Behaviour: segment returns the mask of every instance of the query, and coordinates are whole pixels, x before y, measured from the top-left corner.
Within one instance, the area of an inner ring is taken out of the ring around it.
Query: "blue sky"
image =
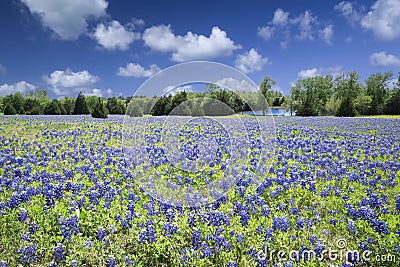
[[[277,82],[276,88],[288,94],[292,83],[298,79],[315,75],[334,74],[357,70],[362,82],[372,73],[393,70],[396,74],[400,69],[400,0],[335,1],[331,0],[229,1],[224,0],[212,1],[186,0],[174,1],[137,0],[133,1],[113,0],[15,0],[0,2],[1,47],[0,52],[0,96],[19,91],[25,93],[38,88],[48,90],[51,97],[74,96],[81,90],[87,95],[116,96],[130,96],[150,76],[160,70],[182,62],[194,60],[208,60],[223,63],[237,68],[245,73],[258,85],[266,74]]]

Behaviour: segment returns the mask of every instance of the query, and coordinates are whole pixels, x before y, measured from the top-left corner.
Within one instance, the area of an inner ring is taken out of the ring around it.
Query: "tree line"
[[[291,91],[291,103],[297,115],[302,116],[331,115],[349,117],[359,115],[376,115],[387,114],[391,115],[400,114],[400,71],[398,75],[397,82],[392,83],[393,79],[393,72],[377,73],[372,74],[366,79],[363,85],[359,80],[358,72],[354,71],[347,73],[343,73],[334,78],[333,75],[319,76],[298,80]]]
[[[342,73],[336,77],[332,75],[318,76],[297,80],[291,90],[291,95],[283,96],[281,92],[273,89],[276,82],[266,75],[259,87],[259,92],[250,92],[230,91],[213,84],[207,84],[206,92],[189,92],[183,91],[168,95],[151,97],[145,96],[103,98],[95,96],[85,96],[80,92],[76,98],[50,99],[46,90],[37,90],[23,95],[19,92],[5,96],[0,98],[0,113],[7,115],[19,114],[36,115],[67,115],[90,114],[94,117],[105,118],[109,114],[127,114],[131,116],[142,116],[147,114],[155,116],[170,115],[206,116],[223,115],[228,115],[245,111],[262,110],[265,116],[268,107],[282,107],[292,111],[299,116],[311,116],[324,115],[347,116],[363,115],[400,114],[400,71],[396,82],[390,85],[393,80],[393,72],[375,73],[369,76],[363,85],[359,80],[359,76],[356,71],[346,73]]]
[[[0,113],[7,115],[23,114],[28,115],[73,115],[90,114],[94,117],[105,118],[109,114],[125,114],[128,100],[121,97],[103,98],[95,96],[85,96],[80,92],[76,98],[71,98],[67,97],[59,99],[50,99],[46,90],[37,89],[24,95],[19,92],[2,97],[0,97]]]

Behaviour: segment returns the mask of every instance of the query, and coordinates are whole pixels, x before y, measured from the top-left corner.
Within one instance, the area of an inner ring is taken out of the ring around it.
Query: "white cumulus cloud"
[[[14,84],[8,85],[10,84],[6,84],[0,85],[0,95],[4,96],[6,95],[13,94],[17,92],[19,92],[23,94],[36,89],[37,88],[33,85],[25,81],[21,81]]]
[[[115,94],[114,93],[112,89],[107,89],[89,88],[83,88],[82,93],[86,96],[97,96],[106,98],[111,97]]]
[[[319,73],[319,72],[317,68],[310,68],[312,69],[301,70],[298,74],[298,76],[302,79],[308,78],[310,77],[314,77],[320,74]]]
[[[50,86],[52,91],[58,95],[75,95],[75,93],[80,91],[85,92],[93,92],[94,86],[96,82],[100,79],[99,77],[91,74],[86,70],[81,71],[77,72],[73,72],[70,68],[65,70],[57,70],[46,76],[43,76],[43,80]]]
[[[372,31],[376,37],[382,40],[387,41],[393,40],[400,37],[400,1],[396,0],[377,0],[371,8],[371,10],[363,17],[361,21],[361,25],[364,29]]]
[[[273,38],[275,28],[272,26],[263,26],[258,28],[257,35],[266,41],[267,41]]]
[[[245,73],[251,73],[256,71],[260,71],[264,65],[268,62],[268,58],[267,57],[263,57],[253,48],[243,54],[238,54],[234,63],[236,68],[240,70]]]
[[[328,44],[332,44],[332,40],[334,31],[333,28],[335,26],[331,25],[327,25],[324,29],[320,30],[320,34],[321,38],[324,42]]]
[[[96,28],[94,33],[92,34],[92,38],[96,39],[96,40],[100,46],[108,50],[116,50],[118,49],[123,50],[127,50],[130,44],[136,40],[140,39],[140,34],[132,31],[126,27],[120,24],[120,22],[113,20],[106,25],[102,23],[98,24]]]
[[[148,69],[145,69],[144,67],[137,63],[129,63],[124,67],[119,67],[117,75],[127,77],[133,77],[137,78],[144,77],[149,77],[156,73],[160,71],[161,69],[155,64],[150,65]]]
[[[353,6],[353,3],[346,1],[342,1],[334,6],[334,10],[335,10],[341,13],[342,16],[346,18],[346,20],[350,22],[353,26],[361,20],[362,16],[360,12]]]
[[[234,91],[242,91],[253,92],[258,90],[257,86],[254,85],[245,80],[242,80],[240,81],[232,77],[226,77],[228,78],[224,78],[215,82],[215,84],[228,88]]]
[[[313,15],[311,11],[307,10],[297,16],[290,16],[290,13],[278,8],[274,13],[272,20],[265,25],[257,28],[257,35],[266,41],[278,38],[281,48],[285,49],[288,45],[289,41],[293,39],[302,40],[306,40],[313,41],[318,33],[323,41],[330,44],[333,36],[333,25],[322,27],[317,16]]]
[[[317,17],[313,15],[310,11],[307,10],[302,14],[292,20],[292,23],[298,26],[299,32],[295,37],[301,40],[312,40],[314,39],[313,32],[313,27],[314,25],[317,21]]]
[[[302,71],[298,72],[298,76],[300,79],[304,79],[317,76],[330,75],[334,76],[335,77],[339,75],[342,71],[342,66],[331,66],[333,67],[322,68],[324,67],[316,68],[312,68],[301,70]]]
[[[49,0],[21,0],[28,8],[32,14],[37,15],[40,19],[43,26],[50,29],[60,38],[66,40],[76,40],[83,34],[87,32],[88,23],[88,19],[98,18],[106,15],[106,10],[108,6],[108,2],[104,0]]]
[[[185,85],[181,86],[177,86],[179,87],[173,86],[168,86],[162,89],[164,93],[165,96],[171,95],[175,95],[176,93],[185,91],[186,92],[193,92],[193,87],[190,85]]]
[[[380,52],[374,53],[370,55],[370,61],[373,65],[380,66],[400,66],[400,58],[394,55],[386,53],[386,51],[384,51]]]
[[[286,12],[279,8],[275,11],[274,16],[272,22],[275,25],[286,25],[288,22],[289,12]]]
[[[194,60],[200,60],[213,58],[230,55],[233,51],[241,48],[241,46],[236,44],[229,38],[227,36],[226,32],[217,27],[212,28],[210,36],[199,35],[189,31],[183,36],[174,34],[170,26],[162,25],[157,26],[153,26],[145,30],[142,37],[144,41],[145,45],[156,51],[165,52],[172,52],[171,60],[179,62]]]

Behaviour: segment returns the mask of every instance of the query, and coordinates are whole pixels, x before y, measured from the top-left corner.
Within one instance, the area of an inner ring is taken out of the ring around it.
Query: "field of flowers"
[[[221,196],[211,203],[187,207],[161,202],[147,194],[138,178],[138,169],[133,170],[122,148],[123,117],[112,117],[103,121],[81,116],[9,116],[0,118],[0,266],[325,266],[400,266],[400,119],[340,118],[276,118],[275,160],[268,167],[253,159],[243,163],[238,172],[232,172],[234,184]],[[218,168],[205,159],[206,174],[202,177],[187,175],[188,171],[174,172],[176,182],[194,185],[201,184],[206,177],[224,177],[224,133],[217,133],[219,140],[210,154],[218,164]],[[199,148],[191,142],[185,149],[185,158],[206,158],[207,146]],[[154,173],[162,167],[163,153],[153,146],[149,151]],[[254,168],[265,174],[255,187],[253,182]],[[142,164],[149,162],[145,156],[136,155],[135,159]],[[255,156],[259,144],[250,140]],[[147,143],[157,139],[156,130],[154,136],[149,133]],[[146,177],[146,168],[141,169],[141,177]],[[226,124],[235,124],[234,119],[227,119]],[[185,133],[191,129],[180,129]]]

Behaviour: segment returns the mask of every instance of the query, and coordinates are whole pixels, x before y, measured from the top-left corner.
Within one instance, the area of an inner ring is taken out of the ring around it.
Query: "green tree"
[[[272,87],[277,83],[268,76],[265,76],[259,88],[264,98],[263,100],[262,98],[262,105],[263,115],[265,116],[267,108],[267,100],[270,99]]]
[[[400,88],[396,88],[391,91],[385,107],[385,113],[391,115],[399,115],[400,113]]]
[[[143,115],[143,109],[142,102],[140,99],[134,98],[133,100],[132,98],[128,105],[126,112],[126,114],[130,116],[131,117],[142,117]]]
[[[4,97],[0,96],[0,113],[3,113],[5,108]]]
[[[354,100],[358,95],[363,87],[359,82],[359,77],[356,71],[348,73],[344,73],[337,77],[335,81],[336,85],[335,90],[335,94],[340,100],[340,105],[335,115],[338,116],[344,116],[348,117],[355,116]]]
[[[167,109],[166,109],[168,105],[170,105],[171,96],[168,97],[164,96],[157,99],[151,110],[151,115],[156,116],[168,115]]]
[[[397,83],[396,83],[394,88],[390,91],[388,98],[386,102],[385,109],[385,113],[388,114],[392,115],[396,115],[400,114],[400,71],[398,74],[398,78]]]
[[[14,107],[9,103],[7,104],[6,105],[6,106],[4,110],[4,115],[13,115],[17,114],[17,113]]]
[[[38,115],[43,114],[43,110],[41,104],[38,99],[27,97],[24,102],[24,106],[25,114],[30,115]]]
[[[90,113],[88,108],[86,102],[85,96],[84,96],[81,91],[78,95],[76,100],[75,103],[73,114],[75,115],[88,114]]]
[[[73,114],[74,109],[75,105],[75,101],[77,101],[73,98],[71,98],[65,97],[59,101],[60,103],[60,109],[64,109],[66,115],[70,115]]]
[[[165,108],[166,109],[166,113],[165,115],[169,114],[172,111],[182,103],[186,101],[187,101],[187,93],[184,91],[180,92],[178,92],[173,96],[168,96],[171,98],[168,104]]]
[[[387,72],[385,73],[376,73],[369,76],[366,81],[366,92],[371,98],[371,102],[369,112],[370,116],[371,115],[383,114],[385,109],[385,101],[387,97],[389,92],[388,85],[389,80],[393,77],[393,72]]]
[[[63,105],[58,101],[59,106],[61,114],[59,115],[68,115],[66,110],[65,109],[64,105]]]
[[[328,114],[336,114],[338,111],[341,103],[341,99],[336,96],[337,95],[332,95],[328,100],[325,106],[325,110],[326,110]]]
[[[343,98],[337,111],[335,115],[339,117],[354,117],[355,115],[355,113],[353,105],[353,99],[349,96],[347,96]]]
[[[12,97],[12,105],[18,114],[24,114],[25,112],[23,107],[24,103],[24,99],[21,93],[20,92],[16,92]]]
[[[61,115],[61,111],[58,100],[54,99],[52,101],[47,104],[44,110],[44,114],[49,115]]]
[[[333,78],[330,74],[325,76],[321,76],[311,77],[303,79],[296,81],[295,85],[291,91],[291,98],[293,107],[296,112],[296,115],[305,116],[315,116],[319,114],[326,114],[327,112],[326,106],[328,101],[332,95],[333,85]]]
[[[92,117],[97,118],[107,118],[108,116],[108,112],[106,106],[103,102],[101,98],[102,97],[98,97],[98,99],[96,105],[95,105],[91,114]]]
[[[35,90],[30,92],[25,95],[25,100],[30,99],[38,100],[41,106],[41,110],[43,110],[45,107],[50,101],[49,96],[48,98],[48,93],[46,90],[42,89],[35,89]]]
[[[365,90],[362,90],[354,100],[354,107],[356,112],[361,115],[365,115],[369,113],[371,106],[372,101],[372,97],[370,95],[366,94]]]
[[[122,99],[113,97],[107,99],[107,109],[108,109],[110,114],[125,114],[126,110],[125,101]]]

